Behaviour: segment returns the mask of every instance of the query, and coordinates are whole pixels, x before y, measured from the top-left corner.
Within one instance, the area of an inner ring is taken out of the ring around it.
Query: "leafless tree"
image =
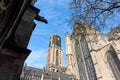
[[[103,28],[114,26],[118,25],[120,21],[120,0],[71,0],[71,1],[70,5],[72,18],[71,17],[72,22],[78,22],[82,23],[80,22],[85,21],[90,24],[90,25],[95,27],[96,29],[101,30]]]

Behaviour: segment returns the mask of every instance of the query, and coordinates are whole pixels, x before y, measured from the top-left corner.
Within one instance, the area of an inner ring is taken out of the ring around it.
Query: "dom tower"
[[[62,72],[62,54],[61,43],[61,39],[58,35],[54,34],[50,37],[49,46],[47,57],[46,70],[56,72]]]

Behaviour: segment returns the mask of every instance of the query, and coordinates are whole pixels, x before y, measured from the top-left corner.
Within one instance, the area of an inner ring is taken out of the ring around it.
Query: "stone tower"
[[[27,48],[27,47],[31,36],[34,29],[36,25],[34,21],[34,20],[41,21],[47,23],[47,20],[42,17],[38,15],[40,10],[38,8],[34,7],[35,0],[0,0],[0,80],[19,80],[20,78],[20,73],[21,75],[23,65],[26,59],[30,53],[32,51]]]
[[[61,40],[60,36],[59,36],[55,34],[54,34],[50,37],[49,46],[47,57],[46,70],[56,72],[61,72],[62,68],[62,53],[61,44]]]
[[[73,57],[72,49],[71,42],[71,37],[67,32],[65,38],[66,36],[66,59],[67,63],[66,61],[67,65],[67,72],[65,73],[72,74],[73,74],[73,62],[74,64]]]

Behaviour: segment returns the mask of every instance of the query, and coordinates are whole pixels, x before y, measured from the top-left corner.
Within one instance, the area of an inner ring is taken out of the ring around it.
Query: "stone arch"
[[[106,60],[109,67],[116,80],[119,80],[120,78],[120,61],[113,47],[111,46],[109,50],[106,52],[105,56],[105,60]]]

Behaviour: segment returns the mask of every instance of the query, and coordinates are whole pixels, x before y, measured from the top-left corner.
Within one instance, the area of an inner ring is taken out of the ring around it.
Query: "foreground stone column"
[[[20,73],[21,75],[23,65],[26,58],[27,58],[31,51],[27,49],[28,44],[32,33],[36,25],[34,22],[34,19],[47,23],[47,20],[37,14],[41,11],[33,6],[36,0],[0,0],[0,80],[20,80]]]
[[[0,80],[19,80],[19,76],[20,76],[22,70],[22,66],[23,66],[25,60],[31,51],[27,49],[21,49],[23,48],[7,45],[3,47],[0,53]]]

